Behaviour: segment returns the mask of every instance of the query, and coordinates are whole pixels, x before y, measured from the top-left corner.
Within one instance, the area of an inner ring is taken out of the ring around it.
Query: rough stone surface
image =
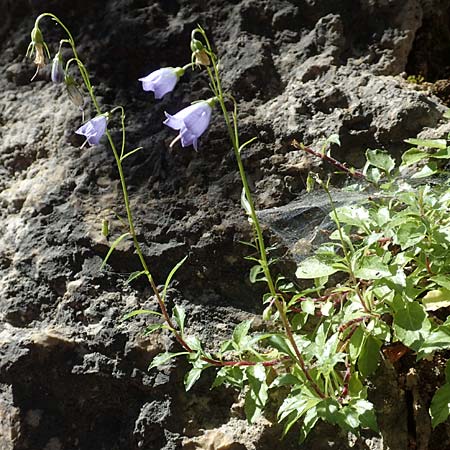
[[[239,103],[242,139],[259,138],[243,155],[259,208],[270,215],[299,204],[308,170],[326,170],[319,162],[289,146],[292,138],[316,147],[333,132],[339,135],[343,146],[332,150],[336,156],[353,164],[361,164],[365,148],[385,148],[395,153],[405,149],[404,139],[419,134],[439,138],[444,129],[441,117],[448,94],[445,81],[425,88],[405,82],[405,73],[424,76],[432,82],[448,77],[450,64],[449,6],[445,0],[79,0],[2,0],[0,31],[0,277],[0,448],[6,450],[148,450],[335,449],[448,449],[450,429],[446,423],[433,430],[412,413],[415,390],[402,383],[395,369],[385,369],[370,388],[380,416],[381,436],[348,437],[330,426],[320,426],[307,445],[299,447],[294,432],[279,442],[280,429],[265,418],[251,427],[244,421],[236,392],[223,389],[210,390],[211,372],[186,394],[182,382],[186,367],[182,361],[172,362],[159,371],[147,369],[150,359],[160,351],[177,349],[176,343],[164,333],[142,337],[147,319],[119,322],[122,314],[137,307],[157,307],[145,283],[125,284],[129,274],[140,267],[129,243],[122,243],[110,259],[107,270],[98,270],[112,242],[101,235],[101,219],[109,218],[112,237],[121,234],[122,226],[115,214],[124,215],[114,159],[106,144],[80,150],[82,139],[74,134],[82,117],[61,86],[51,84],[47,67],[30,83],[35,68],[24,57],[35,16],[47,10],[56,13],[73,32],[105,110],[119,104],[127,108],[128,148],[145,147],[128,159],[125,166],[139,237],[155,278],[162,283],[173,265],[188,253],[189,257],[168,294],[169,309],[177,302],[187,309],[189,330],[213,347],[242,319],[259,315],[261,293],[247,281],[248,264],[243,258],[247,250],[238,241],[247,239],[249,230],[239,205],[241,188],[223,123],[214,120],[197,153],[192,148],[168,148],[174,133],[162,124],[164,110],[172,113],[196,99],[210,96],[205,78],[197,72],[183,77],[175,91],[157,103],[151,93],[142,92],[138,78],[162,66],[184,65],[188,60],[190,32],[198,23],[206,27],[221,56],[224,81]],[[63,35],[50,20],[41,27],[53,53]],[[114,139],[121,139],[118,119],[110,122]],[[267,233],[279,239],[280,230],[267,223]],[[295,240],[291,222],[276,225],[289,231]],[[425,380],[428,368],[424,366],[417,379]],[[429,396],[416,401],[426,409]]]

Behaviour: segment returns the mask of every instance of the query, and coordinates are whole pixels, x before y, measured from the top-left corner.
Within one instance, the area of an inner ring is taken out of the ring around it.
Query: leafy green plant
[[[446,168],[450,155],[450,147],[446,139],[406,141],[414,147],[403,154],[400,166],[385,151],[367,150],[367,164],[361,172],[333,159],[328,148],[329,143],[339,144],[338,136],[331,136],[319,152],[294,141],[293,146],[324,161],[359,181],[350,188],[360,193],[361,202],[336,207],[329,181],[310,173],[306,184],[310,191],[317,186],[327,194],[331,209],[330,218],[335,224],[328,241],[317,248],[313,255],[299,263],[294,281],[276,273],[276,260],[271,258],[271,248],[266,245],[245,171],[241,155],[254,139],[241,143],[238,124],[238,105],[233,96],[223,90],[218,58],[204,30],[198,26],[192,33],[190,62],[183,67],[160,69],[141,79],[144,90],[153,90],[157,99],[174,89],[179,79],[188,68],[204,70],[209,79],[213,97],[191,105],[172,116],[167,114],[165,124],[180,132],[171,145],[180,140],[183,146],[196,145],[208,126],[214,106],[218,106],[223,116],[243,186],[241,202],[246,218],[253,228],[253,241],[248,243],[252,253],[247,257],[255,264],[250,272],[250,281],[266,283],[267,293],[263,298],[267,332],[252,333],[252,321],[245,321],[237,325],[229,339],[212,352],[195,336],[190,335],[184,310],[177,304],[170,312],[166,305],[166,293],[171,280],[186,258],[179,262],[169,274],[162,290],[158,289],[144,257],[135,228],[123,167],[124,159],[140,149],[126,150],[125,113],[122,105],[104,113],[95,95],[87,69],[79,58],[72,35],[60,20],[47,12],[37,18],[29,48],[39,69],[51,53],[39,27],[42,19],[49,17],[60,25],[66,34],[54,59],[53,82],[64,80],[69,96],[78,107],[84,108],[83,94],[68,69],[76,66],[97,115],[76,131],[85,136],[89,145],[96,145],[105,134],[115,159],[120,179],[126,216],[123,233],[116,237],[104,260],[103,267],[117,245],[124,239],[131,239],[143,269],[129,275],[129,284],[141,276],[146,278],[159,305],[159,311],[140,309],[127,313],[124,320],[144,314],[156,317],[161,321],[146,327],[145,334],[162,331],[173,333],[181,351],[160,353],[150,364],[150,369],[160,366],[177,357],[186,357],[191,367],[184,379],[186,390],[190,390],[206,368],[217,368],[213,387],[225,385],[241,390],[245,398],[245,413],[251,423],[263,414],[275,390],[283,398],[276,417],[284,426],[284,434],[298,423],[300,441],[304,440],[319,421],[325,421],[357,434],[364,428],[378,430],[374,407],[368,398],[366,380],[376,371],[381,359],[381,348],[399,342],[419,360],[450,347],[450,319],[443,321],[436,312],[450,306],[450,189]],[[433,427],[446,420],[449,414],[450,375],[447,364],[446,383],[435,393],[430,410]],[[119,150],[108,130],[108,124],[119,111],[122,136]],[[69,45],[74,56],[63,65],[61,50],[62,45]],[[103,233],[109,235],[108,227],[103,224]]]

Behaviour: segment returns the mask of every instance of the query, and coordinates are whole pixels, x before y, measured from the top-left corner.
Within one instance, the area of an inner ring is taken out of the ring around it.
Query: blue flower
[[[167,118],[164,122],[164,124],[176,130],[180,130],[180,133],[176,139],[174,139],[170,145],[171,147],[180,139],[183,147],[193,145],[196,151],[198,139],[204,132],[207,128],[209,124],[211,116],[213,103],[215,102],[215,98],[210,100],[195,103],[190,106],[183,109],[174,115],[172,116],[165,112]]]
[[[87,137],[86,141],[82,147],[86,144],[86,142],[93,146],[98,144],[101,138],[104,134],[106,130],[107,126],[107,120],[105,116],[101,115],[94,118],[87,122],[78,129],[75,133]]]
[[[160,99],[166,94],[172,91],[175,87],[178,81],[180,76],[184,75],[184,69],[179,67],[175,68],[168,67],[159,69],[151,73],[145,77],[139,79],[142,83],[144,91],[153,91],[156,99]]]

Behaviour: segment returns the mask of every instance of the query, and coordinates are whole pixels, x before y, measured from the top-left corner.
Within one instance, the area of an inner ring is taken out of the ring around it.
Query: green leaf
[[[395,161],[387,152],[379,150],[366,150],[366,159],[371,165],[380,169],[389,174],[395,167]]]
[[[394,237],[394,243],[400,245],[403,249],[407,249],[418,244],[420,242],[426,237],[426,229],[425,225],[414,218],[404,219],[405,221],[398,228]]]
[[[195,383],[197,382],[201,375],[203,368],[195,367],[193,367],[186,375],[184,381],[185,388],[186,392],[190,390]]]
[[[391,275],[391,273],[386,265],[383,261],[382,257],[377,256],[377,255],[361,257],[357,254],[355,254],[356,262],[357,267],[354,272],[356,278],[367,280],[371,280],[378,279]]]
[[[393,325],[396,336],[402,343],[416,351],[420,348],[422,344],[429,332],[431,325],[423,306],[417,302],[408,302],[403,304],[403,307],[398,310],[394,313],[394,323]]]
[[[403,153],[402,158],[402,167],[407,167],[429,157],[428,153],[422,150],[416,148],[412,148]]]
[[[283,335],[277,334],[279,335],[274,335],[269,338],[268,341],[272,347],[273,347],[281,353],[294,357],[294,354],[289,345],[287,338]]]
[[[450,306],[450,290],[443,288],[439,289],[428,291],[427,294],[422,298],[422,302],[427,311],[433,311]]]
[[[419,139],[411,138],[413,139],[408,139],[404,141],[412,145],[436,149],[446,149],[447,145],[447,143],[445,139]]]
[[[268,397],[268,388],[266,382],[266,374],[264,366],[259,364],[249,367],[246,371],[249,385],[249,389],[246,395],[244,408],[248,422],[253,423],[260,415],[266,404]]]
[[[264,271],[263,267],[260,264],[253,266],[250,270],[249,278],[251,283],[256,283],[256,282],[265,280]],[[262,277],[260,276],[262,273]]]
[[[241,368],[236,366],[230,367],[225,366],[220,369],[217,373],[216,377],[212,385],[212,389],[213,388],[217,387],[223,384],[228,384],[238,389],[243,389],[243,383],[244,377],[243,372]]]
[[[413,175],[410,177],[413,179],[419,179],[429,177],[436,174],[438,172],[438,168],[436,163],[432,162],[430,162]]]
[[[186,260],[188,257],[189,256],[185,256],[182,260],[177,263],[170,272],[166,280],[162,294],[162,300],[165,301],[166,296],[166,292],[171,281],[176,272],[182,265]]]
[[[152,310],[142,309],[138,309],[140,310],[135,310],[128,313],[124,315],[121,319],[122,320],[126,320],[138,315],[145,314],[149,314],[158,316],[162,316],[162,314],[158,312]]]
[[[447,275],[437,275],[435,276],[430,278],[430,280],[434,282],[440,286],[450,291],[450,277]]]
[[[167,362],[168,361],[179,356],[183,355],[187,355],[190,353],[188,352],[182,352],[174,353],[166,352],[158,355],[154,358],[149,366],[149,370],[155,367],[161,366]]]
[[[364,428],[369,428],[375,432],[379,431],[373,404],[367,400],[363,399],[358,399],[353,403],[352,401],[352,407],[358,412],[360,425]]]
[[[236,326],[233,332],[232,339],[235,344],[236,344],[238,350],[242,347],[244,339],[246,338],[250,329],[253,320],[251,318],[250,320],[246,320],[242,322]]]
[[[450,413],[450,384],[446,383],[441,388],[437,390],[431,402],[430,411],[431,420],[433,428],[442,423],[449,417]]]
[[[144,269],[143,271],[138,271],[131,273],[125,283],[128,284],[132,282],[134,280],[147,273]]]
[[[286,374],[279,375],[278,377],[274,379],[270,386],[271,390],[273,388],[284,386],[303,385],[303,381],[298,378],[290,373],[286,373]]]
[[[365,207],[360,206],[346,205],[348,206],[343,206],[336,209],[336,213],[340,222],[340,223],[344,223],[358,227],[362,228],[366,227],[370,224],[371,220],[369,216],[369,212]],[[330,213],[330,217],[334,220],[334,212]]]
[[[366,377],[371,374],[374,373],[378,366],[379,362],[379,352],[382,342],[370,335],[367,335],[365,342],[360,352],[358,360],[358,369],[362,376]]]
[[[299,264],[297,268],[296,273],[297,278],[302,279],[313,279],[321,277],[329,276],[337,272],[339,269],[334,268],[331,264],[327,264],[322,262],[315,257],[311,257],[304,260]]]
[[[353,334],[349,342],[349,353],[350,357],[353,362],[357,362],[356,361],[360,354],[365,342],[365,336],[366,336],[362,328],[359,326]]]
[[[166,325],[161,323],[155,323],[157,324],[152,324],[147,327],[146,328],[144,333],[143,336],[147,336],[156,331],[160,329],[166,329],[170,328]]]
[[[450,348],[450,325],[441,325],[436,329],[431,332],[424,340],[418,352],[418,360],[433,352]]]
[[[186,318],[185,309],[178,305],[175,305],[173,309],[173,315],[174,319],[178,326],[181,334],[182,336],[184,333],[185,316]]]
[[[310,315],[314,315],[315,313],[315,305],[314,301],[310,300],[305,300],[301,302],[301,310]]]
[[[133,154],[141,150],[142,149],[144,148],[142,147],[138,147],[134,149],[123,155],[120,159],[122,161]]]
[[[300,444],[305,441],[311,430],[312,430],[319,419],[316,408],[310,408],[306,413],[301,426],[299,436],[299,442]]]
[[[118,237],[113,243],[110,248],[102,263],[100,267],[100,270],[102,270],[105,266],[109,258],[114,250],[121,241],[127,237],[131,235],[129,234],[131,233],[127,232]]]

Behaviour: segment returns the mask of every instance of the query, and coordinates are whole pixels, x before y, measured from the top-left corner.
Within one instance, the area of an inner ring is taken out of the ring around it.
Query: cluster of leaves
[[[245,392],[245,410],[249,421],[253,421],[264,411],[273,390],[281,391],[284,398],[278,411],[278,421],[283,422],[285,434],[297,422],[300,426],[300,441],[304,440],[318,421],[323,420],[357,434],[361,428],[377,429],[374,407],[367,398],[366,378],[375,372],[382,357],[381,349],[400,344],[404,352],[414,352],[418,361],[450,347],[450,318],[443,322],[435,312],[450,305],[450,184],[446,177],[445,165],[450,158],[450,147],[445,140],[410,140],[412,148],[403,154],[401,164],[397,167],[392,157],[385,152],[368,150],[364,171],[365,181],[348,189],[361,191],[362,203],[334,208],[332,196],[327,183],[312,177],[329,195],[333,208],[329,216],[337,226],[326,244],[322,244],[313,255],[300,263],[296,272],[297,278],[310,281],[310,288],[301,290],[281,277],[277,281],[277,291],[291,325],[294,339],[302,358],[301,365],[285,330],[254,335],[249,334],[252,322],[246,321],[237,326],[231,338],[223,344],[219,353],[213,356],[205,352],[197,341],[189,340],[196,352],[187,354],[193,367],[184,380],[189,390],[204,370],[212,366],[220,366],[213,387],[224,385],[232,386]],[[438,390],[432,401],[430,412],[434,427],[449,416],[450,370],[447,366],[447,383]],[[264,300],[267,304],[264,317],[272,322],[280,313],[273,309],[273,295],[267,294]],[[251,272],[251,281],[265,281],[264,271],[257,263]],[[155,358],[152,368],[177,355],[168,353]],[[175,310],[175,320],[184,336],[184,323],[179,321],[180,312]]]

